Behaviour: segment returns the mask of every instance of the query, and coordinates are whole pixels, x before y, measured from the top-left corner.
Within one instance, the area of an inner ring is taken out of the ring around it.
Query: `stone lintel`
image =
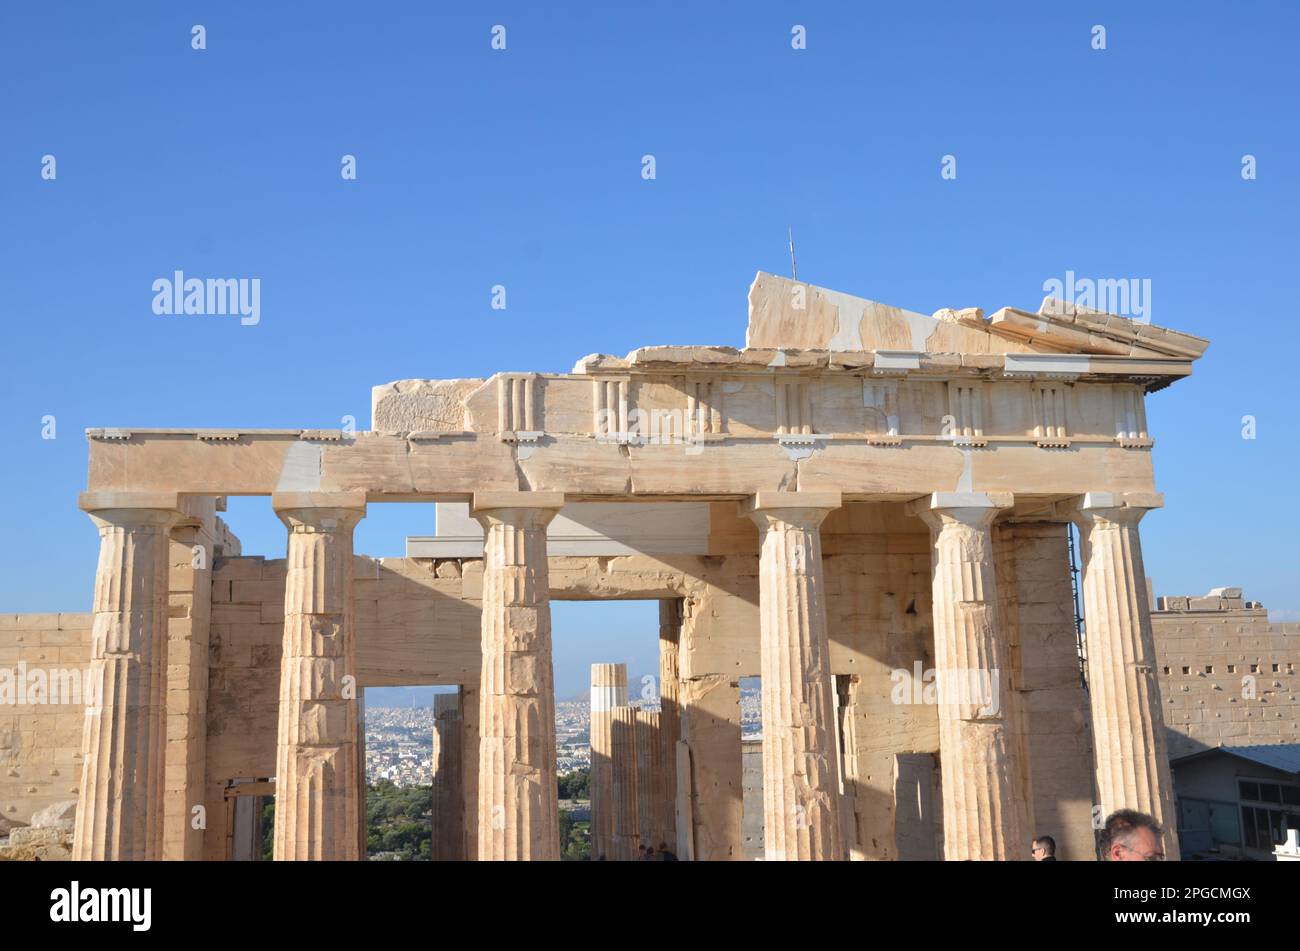
[[[742,517],[757,512],[785,509],[812,508],[832,510],[843,506],[843,493],[837,490],[816,490],[814,491],[760,491],[750,498],[739,503],[739,511]]]
[[[303,509],[322,508],[355,510],[364,515],[366,507],[366,493],[360,490],[343,492],[322,492],[302,491],[272,492],[272,508],[278,512],[291,509]]]
[[[149,509],[174,511],[178,513],[182,511],[181,495],[177,492],[100,490],[79,493],[78,504],[80,509],[87,512],[120,509]]]
[[[470,510],[475,513],[492,509],[515,508],[541,508],[560,510],[565,504],[565,493],[548,491],[499,491],[475,492]]]

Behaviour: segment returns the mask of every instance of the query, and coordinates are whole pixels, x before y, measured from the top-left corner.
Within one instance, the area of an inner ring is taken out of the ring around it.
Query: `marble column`
[[[1145,513],[1164,504],[1160,493],[1092,493],[1058,506],[1058,512],[1071,518],[1079,526],[1081,542],[1082,589],[1088,668],[1087,672],[1099,812],[1101,820],[1117,809],[1132,809],[1154,816],[1165,831],[1163,846],[1167,860],[1179,859],[1173,794],[1138,525]]]
[[[636,710],[629,706],[619,706],[613,710],[611,730],[613,786],[612,848],[608,858],[617,862],[638,859],[639,835],[636,740]]]
[[[663,765],[663,785],[668,798],[663,804],[663,835],[671,850],[677,848],[676,798],[678,785],[676,768],[677,744],[681,737],[679,649],[683,601],[677,598],[659,600],[660,623],[659,648],[660,667],[659,676],[661,757]]]
[[[207,695],[213,563],[216,557],[218,500],[214,497],[184,497],[181,516],[170,532],[168,620],[164,711],[166,722],[164,748],[164,830],[161,855],[164,860],[198,860],[202,859],[204,828],[195,829],[193,807],[204,802],[206,771]]]
[[[475,494],[472,512],[486,530],[482,603],[482,650],[478,831],[478,860],[559,860],[559,844],[554,682],[552,661],[546,528],[563,504],[563,494],[544,492],[491,492]]]
[[[360,756],[356,654],[352,597],[353,529],[365,513],[364,493],[294,493],[275,493],[272,506],[288,529],[284,633],[282,650],[277,751],[274,860],[359,860]]]
[[[93,599],[91,681],[94,694],[88,702],[83,730],[81,792],[74,833],[73,858],[80,860],[144,860],[162,857],[164,804],[163,777],[168,580],[170,528],[181,516],[176,494],[97,492],[83,494],[79,503],[99,529],[100,547]]]
[[[478,860],[478,793],[480,738],[478,723],[481,711],[480,695],[476,685],[461,684],[459,688],[460,710],[462,733],[461,739],[462,763],[461,771],[463,790],[462,806],[463,854],[466,860]]]
[[[820,524],[841,502],[840,492],[761,492],[741,507],[760,527],[760,599],[761,697],[763,734],[764,852],[767,860],[840,860],[845,858],[840,828],[839,776],[820,535]]]
[[[1013,504],[1010,493],[938,493],[908,505],[908,511],[921,517],[931,528],[935,681],[939,724],[945,860],[1011,860],[1026,857],[1030,832],[1010,690],[1009,651],[1005,632],[1000,629],[991,526],[999,511]]]
[[[464,860],[464,798],[462,742],[464,731],[458,694],[441,693],[434,696],[434,721],[432,759],[434,772],[432,778],[431,855],[434,860],[455,861]]]
[[[613,800],[614,790],[612,733],[614,708],[627,705],[627,673],[625,664],[592,664],[591,671],[590,726],[589,741],[591,756],[589,789],[591,808],[591,854],[594,861],[602,857],[613,858]]]
[[[667,845],[667,839],[663,824],[664,804],[670,801],[668,789],[665,784],[665,773],[660,731],[661,727],[660,712],[637,709],[635,720],[635,738],[637,773],[638,829],[640,845],[656,850],[661,842]]]

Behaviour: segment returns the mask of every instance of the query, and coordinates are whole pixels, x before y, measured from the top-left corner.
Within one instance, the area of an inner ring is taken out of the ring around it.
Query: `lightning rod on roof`
[[[793,239],[792,229],[788,228],[789,240],[789,244],[792,266],[792,279],[797,281],[797,269]]]

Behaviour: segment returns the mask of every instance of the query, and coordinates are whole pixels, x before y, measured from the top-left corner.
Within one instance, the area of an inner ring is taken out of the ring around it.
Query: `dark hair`
[[[1100,836],[1099,844],[1102,860],[1109,860],[1112,845],[1117,841],[1126,840],[1134,831],[1144,828],[1150,830],[1158,840],[1162,835],[1163,831],[1154,817],[1134,810],[1122,809],[1111,814],[1106,820]]]
[[[1056,844],[1054,838],[1049,835],[1042,835],[1037,837],[1033,840],[1033,844],[1043,847],[1048,856],[1055,856]]]

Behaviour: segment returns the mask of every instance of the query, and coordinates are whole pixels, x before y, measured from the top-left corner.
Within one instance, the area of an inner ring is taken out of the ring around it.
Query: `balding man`
[[[1101,857],[1103,861],[1163,861],[1165,856],[1161,843],[1163,831],[1153,817],[1133,810],[1117,810],[1106,819],[1100,838]]]

